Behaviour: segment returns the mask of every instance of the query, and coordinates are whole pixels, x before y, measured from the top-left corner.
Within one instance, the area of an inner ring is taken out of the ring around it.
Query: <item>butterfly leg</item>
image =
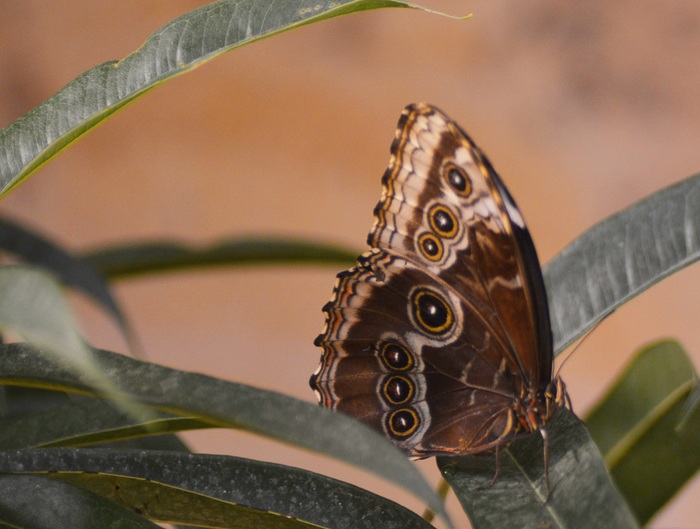
[[[491,480],[487,486],[483,487],[485,489],[489,489],[494,486],[499,476],[500,472],[500,448],[498,445],[495,449],[495,471],[493,476]]]

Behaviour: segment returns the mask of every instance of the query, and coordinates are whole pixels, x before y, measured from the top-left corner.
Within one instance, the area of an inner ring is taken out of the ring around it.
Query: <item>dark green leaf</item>
[[[125,337],[129,338],[131,334],[126,319],[113,296],[106,281],[97,269],[37,233],[6,219],[0,218],[0,248],[12,253],[24,262],[41,267],[52,273],[63,283],[79,290],[86,294],[110,313],[120,327]]]
[[[43,477],[28,475],[0,475],[0,523],[13,527],[27,529],[92,529],[96,528],[125,529],[157,529],[158,526],[122,507],[82,488]]]
[[[43,356],[49,356],[90,382],[91,387],[98,388],[101,393],[110,397],[135,416],[143,418],[147,417],[146,411],[124,397],[113,383],[104,373],[102,368],[95,359],[91,349],[85,344],[79,333],[77,324],[59,284],[53,278],[41,269],[27,266],[5,266],[0,269],[0,328],[13,331],[39,348]]]
[[[657,192],[627,209],[603,221],[587,231],[556,256],[544,269],[556,352],[560,351],[594,326],[618,307],[669,275],[697,261],[700,256],[700,174]]]
[[[71,450],[63,449],[0,453],[0,472],[27,472],[45,474],[50,471],[55,478],[77,484],[150,518],[156,520],[221,527],[264,527],[285,528],[308,527],[309,523],[326,527],[356,529],[368,528],[387,529],[425,529],[432,527],[413,513],[390,501],[348,484],[306,471],[280,465],[222,456],[136,451],[125,452],[83,449]]]
[[[199,267],[274,264],[293,264],[336,263],[347,266],[355,262],[357,254],[334,246],[300,240],[265,237],[254,238],[250,237],[233,239],[210,246],[200,248],[167,241],[157,241],[118,247],[113,247],[97,250],[84,255],[83,259],[111,279],[119,279],[136,275]]]
[[[421,498],[439,513],[444,513],[444,508],[434,492],[403,454],[382,436],[349,417],[322,408],[278,393],[229,382],[198,374],[174,370],[104,351],[93,350],[96,359],[113,381],[134,401],[164,411],[198,419],[218,427],[240,428],[330,455],[370,471],[403,487]],[[8,344],[0,347],[0,382],[19,385],[28,384],[58,388],[68,391],[91,393],[93,389],[73,374],[47,359],[27,344]]]
[[[353,12],[384,7],[413,7],[405,2],[389,0],[301,0],[293,2],[274,2],[259,0],[220,0],[179,17],[158,30],[136,51],[122,60],[106,62],[82,74],[42,104],[0,131],[0,194],[4,194],[67,146],[128,103],[171,78],[189,71],[215,57],[237,47],[299,26]]]
[[[629,364],[610,391],[592,411],[587,419],[591,434],[605,455],[605,460],[617,485],[640,521],[645,524],[700,468],[700,411],[697,407],[688,408],[687,403],[697,379],[692,363],[679,344],[673,341],[662,341],[641,350]]]
[[[119,441],[136,437],[149,436],[194,429],[211,428],[211,424],[190,418],[161,413],[153,413],[154,417],[146,422],[140,421],[101,400],[86,398],[72,401],[64,405],[53,407],[44,411],[11,418],[0,418],[0,450],[40,447],[65,446],[78,446]]]
[[[438,462],[445,478],[453,488],[475,529],[506,528],[512,529],[541,527],[556,528],[572,528],[613,527],[617,529],[638,527],[634,518],[610,480],[597,448],[589,436],[583,423],[567,410],[561,410],[547,426],[550,441],[549,474],[551,496],[547,501],[542,438],[534,433],[517,441],[499,455],[499,473],[495,476],[497,465],[496,456],[449,458],[439,458]]]

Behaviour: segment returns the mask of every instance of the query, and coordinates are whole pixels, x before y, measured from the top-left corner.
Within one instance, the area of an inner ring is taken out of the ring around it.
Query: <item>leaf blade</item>
[[[175,370],[105,351],[93,350],[95,356],[110,378],[120,387],[127,397],[143,405],[167,412],[202,420],[214,427],[238,428],[329,455],[369,471],[402,487],[423,500],[437,512],[446,517],[442,502],[416,469],[400,451],[382,436],[351,418],[282,394],[224,381],[200,374]],[[94,394],[94,390],[70,372],[47,359],[32,347],[25,344],[7,344],[0,347],[0,382],[15,385],[40,385],[69,391]]]
[[[544,527],[569,528],[609,527],[632,529],[638,527],[630,511],[611,482],[597,448],[588,435],[584,424],[568,410],[561,410],[547,426],[550,442],[549,472],[552,497],[547,499],[544,478],[542,443],[538,435],[529,435],[515,442],[501,453],[500,470],[494,482],[494,474],[497,465],[496,456],[453,458],[439,458],[438,462],[444,477],[452,486],[475,529]]]
[[[221,0],[194,10],[170,22],[151,35],[138,50],[121,60],[105,62],[85,72],[27,114],[0,130],[0,197],[6,194],[63,149],[130,102],[170,79],[187,72],[215,57],[239,46],[317,21],[359,11],[387,7],[415,7],[399,0],[303,0],[292,3],[272,3],[255,0]]]
[[[560,352],[621,305],[671,274],[697,261],[700,257],[700,174],[655,192],[645,199],[599,223],[585,232],[557,255],[543,270],[548,297],[556,353]]]
[[[150,451],[129,451],[90,449],[45,449],[17,452],[0,452],[0,472],[27,472],[51,476],[80,486],[131,509],[136,508],[150,519],[189,524],[208,522],[218,527],[275,527],[290,527],[329,526],[339,528],[427,529],[431,527],[417,515],[390,501],[351,485],[311,472],[282,465],[226,456]]]
[[[697,377],[691,361],[678,343],[670,340],[663,340],[640,350],[630,362],[611,389],[591,411],[587,419],[592,435],[601,448],[612,476],[640,522],[646,523],[663,507],[700,468],[700,454],[697,449],[700,444],[700,409],[687,407],[692,391],[696,388]]]

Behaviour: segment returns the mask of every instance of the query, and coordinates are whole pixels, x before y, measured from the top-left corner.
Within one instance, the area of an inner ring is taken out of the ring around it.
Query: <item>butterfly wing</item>
[[[315,343],[324,350],[319,368],[310,381],[322,404],[351,414],[384,433],[412,456],[421,457],[443,453],[469,453],[491,449],[508,441],[520,428],[512,408],[515,400],[539,392],[551,381],[551,333],[542,276],[534,247],[516,205],[484,155],[456,124],[429,104],[407,106],[400,120],[389,166],[384,176],[382,197],[375,210],[375,222],[367,240],[373,249],[359,258],[358,266],[339,274],[331,301],[325,307],[326,327]]]

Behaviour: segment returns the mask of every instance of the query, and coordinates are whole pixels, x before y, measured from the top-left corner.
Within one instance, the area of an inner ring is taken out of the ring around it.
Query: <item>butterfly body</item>
[[[348,413],[381,432],[414,458],[454,454],[470,454],[497,451],[521,434],[541,430],[568,398],[562,381],[552,377],[552,341],[546,295],[537,255],[519,210],[488,160],[465,132],[439,110],[425,103],[407,106],[400,119],[388,169],[382,179],[383,190],[368,239],[371,250],[360,256],[356,266],[338,275],[331,301],[324,308],[327,323],[315,343],[323,349],[321,363],[309,382],[324,406]]]

